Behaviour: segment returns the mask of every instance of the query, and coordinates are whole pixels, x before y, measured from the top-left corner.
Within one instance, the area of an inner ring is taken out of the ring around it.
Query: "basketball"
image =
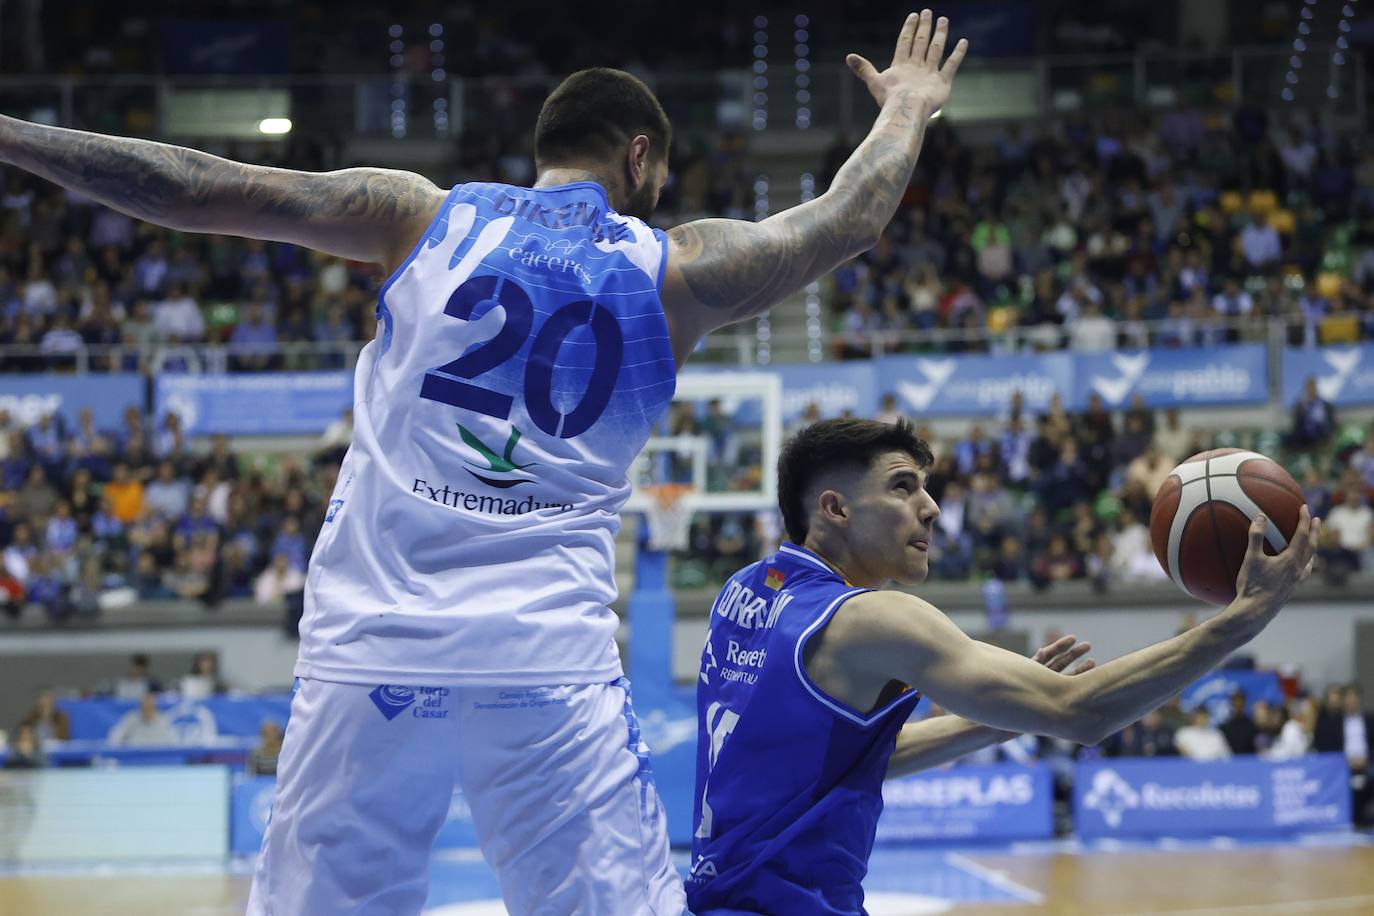
[[[1297,482],[1281,465],[1258,453],[1228,447],[1195,454],[1174,469],[1154,499],[1150,522],[1151,543],[1160,564],[1180,588],[1197,599],[1225,606],[1236,597],[1236,582],[1248,545],[1248,529],[1253,517],[1262,513],[1267,517],[1266,552],[1272,555],[1284,550],[1296,529],[1305,498]]]

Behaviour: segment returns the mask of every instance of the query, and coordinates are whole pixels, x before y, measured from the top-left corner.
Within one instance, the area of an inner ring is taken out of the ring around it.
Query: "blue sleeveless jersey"
[[[412,254],[381,289],[378,334],[359,356],[354,383],[354,432],[310,566],[297,675],[346,682],[446,685],[530,685],[608,682],[622,674],[616,644],[614,541],[621,507],[630,493],[627,471],[674,394],[675,366],[659,292],[667,253],[664,233],[612,210],[600,186],[586,182],[538,189],[472,182],[452,189]]]
[[[776,554],[735,574],[713,604],[697,687],[699,727],[692,868],[686,885],[689,905],[695,914],[863,914],[863,881],[882,805],[881,788],[898,733],[920,698],[910,689],[871,713],[852,709],[826,696],[806,675],[802,658],[808,639],[822,628],[844,601],[869,589],[852,587],[812,552],[785,543]]]

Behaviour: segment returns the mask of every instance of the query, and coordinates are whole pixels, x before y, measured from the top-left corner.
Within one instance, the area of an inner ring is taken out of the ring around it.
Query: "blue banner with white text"
[[[1152,408],[1258,404],[1268,401],[1268,361],[1266,347],[1260,343],[1201,348],[1145,350],[1130,352],[1086,353],[1074,354],[1074,387],[1067,399],[1072,410],[1084,408],[1093,394],[1098,394],[1109,411],[1129,407],[1134,394],[1140,394],[1146,406]]]
[[[1298,401],[1308,380],[1314,380],[1320,397],[1336,407],[1374,404],[1374,345],[1366,345],[1284,349],[1282,361],[1282,404],[1288,408]]]
[[[157,706],[168,718],[181,743],[189,744],[221,736],[256,737],[264,721],[273,720],[284,728],[288,719],[291,694],[257,695],[218,695],[196,700],[186,699],[174,693],[159,694]],[[73,739],[106,739],[122,717],[139,709],[138,701],[105,697],[84,699],[58,699],[58,706],[68,714]]]
[[[793,422],[813,403],[823,417],[837,417],[848,411],[863,418],[875,416],[885,395],[894,395],[898,411],[913,417],[993,417],[1005,414],[1013,396],[1020,391],[1029,414],[1044,412],[1057,394],[1068,411],[1084,410],[1096,394],[1110,411],[1126,409],[1138,393],[1149,408],[1263,404],[1269,397],[1268,353],[1262,344],[1241,345],[1139,352],[890,356],[870,360],[821,364],[775,364],[769,367],[783,377],[784,421]]]
[[[884,358],[873,362],[880,390],[896,394],[899,409],[914,416],[993,416],[1004,412],[1016,392],[1022,392],[1028,411],[1037,412],[1047,410],[1055,393],[1068,397],[1073,387],[1073,361],[1067,353],[1038,355],[1024,354],[914,357],[902,356]]]
[[[1169,837],[1301,833],[1348,829],[1351,822],[1349,775],[1345,758],[1338,754],[1320,754],[1279,762],[1249,756],[1205,764],[1177,758],[1116,759],[1077,764],[1074,787],[1075,828],[1080,838],[1125,837]]]
[[[884,807],[878,823],[876,841],[882,843],[936,840],[975,841],[1050,838],[1053,834],[1053,794],[1050,767],[1039,763],[1031,765],[968,765],[929,771],[885,782],[883,788]]]
[[[185,429],[192,435],[319,435],[353,405],[353,379],[350,371],[325,371],[321,372],[208,375],[165,375],[157,377],[154,393],[155,413],[159,416],[169,410],[178,414]]]
[[[105,432],[123,428],[123,413],[130,406],[145,410],[144,378],[136,372],[92,375],[0,375],[0,409],[8,412],[14,420],[26,426],[37,422],[45,415],[52,414],[62,417],[69,430],[76,430],[82,408],[91,407],[96,428]]]

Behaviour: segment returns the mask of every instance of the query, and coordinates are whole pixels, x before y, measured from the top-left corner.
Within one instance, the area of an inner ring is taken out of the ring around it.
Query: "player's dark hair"
[[[928,444],[917,436],[911,423],[904,419],[891,423],[855,418],[839,418],[820,421],[807,426],[792,436],[782,447],[778,461],[778,496],[785,529],[789,540],[800,545],[805,539],[810,528],[805,494],[813,482],[822,475],[840,469],[867,470],[880,455],[895,451],[906,452],[922,469],[933,463],[933,455]]]
[[[566,78],[545,100],[535,126],[534,151],[537,166],[542,169],[554,164],[586,159],[602,159],[613,156],[633,137],[644,134],[652,141],[651,156],[666,156],[671,136],[671,123],[653,92],[639,79],[627,72],[608,68],[593,68],[576,72]]]

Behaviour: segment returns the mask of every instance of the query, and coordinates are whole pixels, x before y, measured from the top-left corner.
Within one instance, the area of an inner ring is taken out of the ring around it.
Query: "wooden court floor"
[[[1269,914],[1374,914],[1374,846],[1323,848],[1290,847],[1081,853],[1050,852],[1026,854],[966,852],[953,856],[961,869],[1000,890],[998,902],[976,902],[965,889],[923,898],[918,905],[883,909],[880,916],[926,916],[933,913],[984,914],[991,913],[1138,916],[1145,914],[1220,914],[1224,916],[1265,916]],[[209,872],[202,874],[74,874],[0,877],[0,916],[237,916],[244,912],[250,876]],[[445,906],[426,911],[435,914],[500,912],[498,907]]]

